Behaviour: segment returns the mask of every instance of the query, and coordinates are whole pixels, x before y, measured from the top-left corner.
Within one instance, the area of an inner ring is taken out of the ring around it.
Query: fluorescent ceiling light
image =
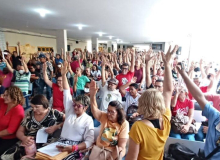
[[[78,26],[78,29],[81,30],[82,30],[82,26]]]
[[[99,36],[102,37],[103,33],[102,34],[100,31]]]
[[[50,11],[43,9],[36,9],[35,11],[39,13],[41,17],[45,17],[47,15],[45,14],[52,13]]]
[[[112,36],[109,36],[109,39],[112,39]]]

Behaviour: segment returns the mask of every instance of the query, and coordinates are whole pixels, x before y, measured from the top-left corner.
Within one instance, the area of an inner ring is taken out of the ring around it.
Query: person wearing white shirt
[[[77,96],[73,102],[72,97],[70,93],[70,88],[66,76],[68,63],[65,61],[61,71],[63,82],[63,93],[64,99],[65,117],[65,121],[62,130],[61,135],[61,139],[60,137],[59,142],[66,144],[68,145],[66,146],[57,146],[58,149],[63,152],[66,151],[72,154],[70,154],[63,160],[68,160],[77,158],[76,156],[82,155],[77,151],[83,150],[90,147],[94,142],[94,126],[93,119],[88,115],[85,112],[88,107],[90,103],[90,99],[88,96],[84,95]]]
[[[98,80],[101,76],[101,74],[100,70],[99,70],[97,65],[95,64],[93,64],[91,72],[92,75],[94,80]]]

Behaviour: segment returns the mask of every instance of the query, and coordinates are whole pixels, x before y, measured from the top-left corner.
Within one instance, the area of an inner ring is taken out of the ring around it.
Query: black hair
[[[61,73],[59,71],[56,75],[56,79],[59,79],[57,78],[62,77]]]
[[[122,66],[129,66],[128,63],[123,63]]]
[[[165,82],[161,79],[157,79],[156,82],[163,82],[161,83]]]
[[[40,94],[35,96],[31,99],[30,103],[34,104],[35,105],[43,105],[43,108],[47,109],[49,107],[49,103],[47,99],[44,95]]]
[[[109,106],[114,107],[116,108],[117,114],[117,121],[121,126],[122,124],[125,120],[125,113],[122,105],[119,101],[115,100],[117,101],[111,101],[109,104]]]
[[[133,83],[128,86],[133,87],[136,89],[138,89],[138,84],[137,83]]]
[[[95,64],[92,65],[96,67],[96,71],[98,71],[99,70],[97,65]]]

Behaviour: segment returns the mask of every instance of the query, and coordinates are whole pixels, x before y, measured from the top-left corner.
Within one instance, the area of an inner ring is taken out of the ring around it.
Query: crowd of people
[[[202,60],[198,62],[194,62],[188,67],[185,62],[178,62],[177,45],[171,50],[171,45],[165,55],[162,51],[156,53],[151,48],[147,51],[136,51],[130,48],[113,52],[95,52],[91,53],[87,51],[75,50],[71,53],[65,53],[61,48],[61,53],[56,54],[52,51],[48,53],[37,53],[32,55],[27,62],[25,58],[26,54],[20,52],[20,45],[18,41],[18,52],[10,53],[8,49],[10,43],[6,42],[7,50],[0,51],[0,159],[17,159],[34,157],[36,152],[30,154],[26,148],[31,147],[38,149],[55,142],[66,145],[56,146],[59,151],[70,153],[63,159],[67,160],[81,159],[86,156],[94,158],[103,147],[107,151],[107,160],[123,158],[127,160],[144,159],[142,160],[154,159],[163,160],[164,147],[168,137],[193,141],[205,141],[205,156],[210,153],[216,148],[216,142],[220,136],[220,95],[217,94],[220,71],[218,67],[212,63],[207,63]],[[207,119],[197,131],[194,125],[194,112],[198,108]],[[37,132],[43,128],[48,135],[47,143],[36,143]],[[24,105],[25,95],[32,94],[29,98],[30,104]],[[220,156],[220,151],[213,156],[214,160]],[[175,127],[179,120],[184,123],[180,126]],[[96,138],[95,131],[98,127],[99,132]],[[30,92],[30,83],[32,87]]]

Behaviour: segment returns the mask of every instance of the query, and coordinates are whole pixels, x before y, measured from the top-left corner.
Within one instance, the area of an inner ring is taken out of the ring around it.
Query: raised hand
[[[95,96],[96,96],[96,94],[99,88],[98,87],[95,81],[93,79],[90,84],[90,97]]]
[[[64,64],[61,64],[61,75],[66,75],[66,74],[68,71],[68,62],[66,61],[64,61]]]
[[[131,80],[131,83],[136,83],[137,79],[137,77],[133,77]]]
[[[175,46],[171,52],[171,46],[169,46],[169,48],[166,54],[166,55],[162,52],[161,51],[161,56],[164,63],[165,64],[169,64],[171,59],[174,54],[174,52],[175,54],[178,49],[178,45],[175,45]]]
[[[20,46],[20,42],[17,42],[17,45]]]

